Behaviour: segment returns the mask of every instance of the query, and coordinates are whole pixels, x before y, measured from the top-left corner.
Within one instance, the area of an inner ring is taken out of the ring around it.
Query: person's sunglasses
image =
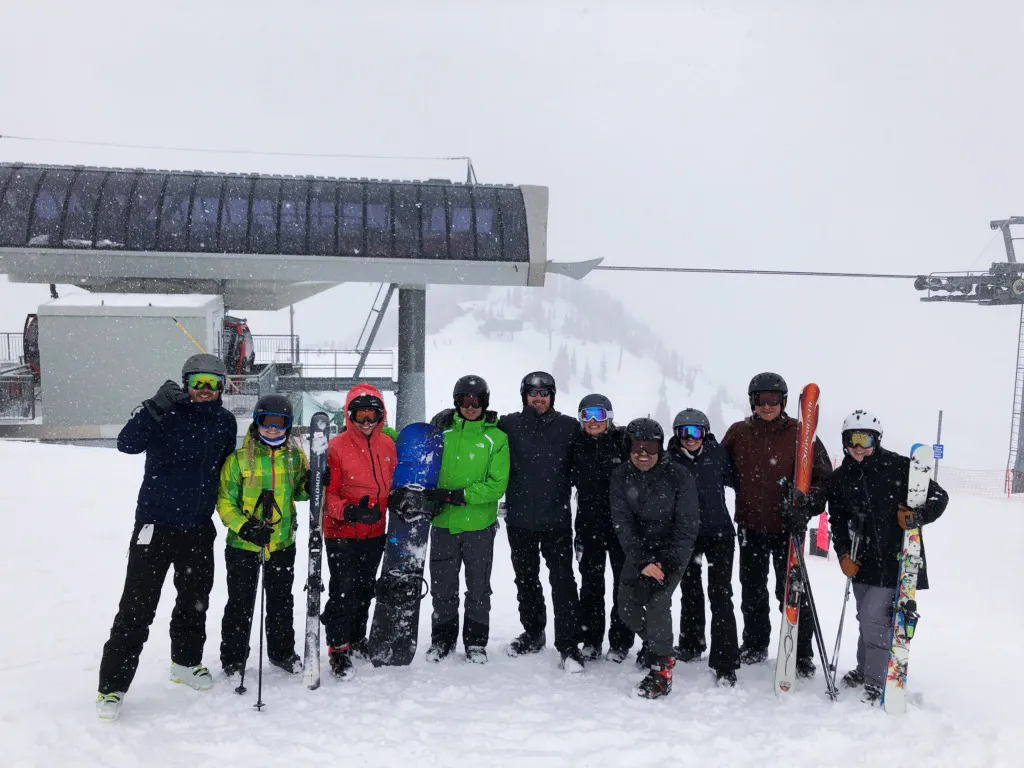
[[[352,415],[352,420],[358,424],[375,424],[380,421],[381,415],[379,411],[375,409],[357,409]]]
[[[702,440],[706,433],[705,429],[701,426],[695,425],[685,425],[677,428],[676,432],[680,440]]]
[[[549,397],[551,393],[551,390],[546,388],[531,388],[527,390],[527,395],[530,397]]]
[[[280,431],[287,430],[291,425],[291,419],[288,415],[269,412],[263,412],[256,415],[256,421],[259,428],[268,430],[275,429]]]
[[[461,395],[459,401],[459,406],[465,408],[483,408],[483,403],[480,397],[476,395]]]
[[[640,440],[631,440],[630,452],[635,455],[646,454],[650,456],[657,456],[661,447],[656,441]]]
[[[187,383],[189,388],[196,389],[208,389],[214,391],[221,391],[224,386],[224,378],[215,374],[207,373],[193,373],[188,376]]]
[[[774,407],[782,405],[783,398],[781,394],[777,392],[759,392],[754,395],[754,402],[755,406],[767,406]]]
[[[604,422],[612,419],[612,411],[602,407],[589,407],[579,410],[579,420],[584,424],[591,421]]]
[[[845,432],[844,439],[844,445],[849,448],[858,447],[869,449],[874,447],[877,442],[877,437],[873,432],[859,431]]]

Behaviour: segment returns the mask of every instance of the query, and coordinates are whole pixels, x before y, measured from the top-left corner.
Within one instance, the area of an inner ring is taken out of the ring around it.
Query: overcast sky
[[[914,273],[987,267],[1003,258],[1002,242],[987,227],[991,219],[1024,214],[1020,31],[1024,26],[1024,2],[988,2],[558,3],[392,3],[298,2],[57,3],[38,1],[0,6],[0,27],[8,31],[0,53],[0,134],[156,145],[378,155],[472,156],[480,181],[545,184],[551,188],[549,257],[563,262],[603,255],[605,263]],[[943,407],[949,465],[998,469],[1006,463],[1019,310],[920,303],[911,281],[604,274],[586,278],[620,296],[685,356],[738,393],[758,370],[778,369],[795,388],[812,379],[822,386],[823,437],[834,452],[840,419],[856,406],[874,410],[887,425],[893,448],[934,436],[936,410]],[[0,140],[0,160],[404,178],[465,177],[461,164],[197,154]],[[361,325],[373,286],[340,288],[296,307],[300,333],[331,339],[330,325]],[[0,330],[19,330],[24,315],[47,297],[46,287],[0,283]],[[287,315],[258,316],[257,332],[286,329]]]

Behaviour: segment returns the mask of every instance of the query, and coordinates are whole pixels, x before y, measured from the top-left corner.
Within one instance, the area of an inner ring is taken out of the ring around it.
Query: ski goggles
[[[780,392],[766,391],[764,392],[758,392],[753,395],[753,402],[755,406],[767,406],[774,407],[781,406],[783,401],[783,396]]]
[[[676,433],[680,440],[702,440],[706,434],[704,427],[696,425],[685,425],[676,428]]]
[[[865,431],[852,431],[844,433],[843,438],[844,446],[848,448],[859,447],[866,449],[874,448],[878,440],[876,433]]]
[[[358,424],[375,424],[381,420],[382,415],[379,410],[371,408],[365,408],[353,411],[351,415],[352,421]]]
[[[611,410],[603,407],[596,406],[581,409],[578,416],[580,421],[584,424],[591,421],[602,422],[610,420],[613,414]]]
[[[478,395],[460,395],[458,403],[459,407],[473,409],[486,407],[483,401]]]
[[[285,414],[270,412],[261,412],[254,415],[255,421],[260,429],[274,429],[282,431],[288,429],[291,425],[291,417]]]
[[[634,455],[646,454],[650,456],[655,456],[659,455],[661,447],[660,443],[655,440],[645,440],[633,439],[631,442],[630,453]]]
[[[188,388],[197,389],[208,389],[214,391],[221,391],[224,386],[224,378],[218,375],[210,373],[193,373],[188,375],[187,382]]]
[[[526,392],[527,396],[532,397],[549,397],[551,394],[551,390],[547,388],[529,388]]]

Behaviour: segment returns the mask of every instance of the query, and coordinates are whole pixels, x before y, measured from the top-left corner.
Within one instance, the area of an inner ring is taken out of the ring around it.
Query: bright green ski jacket
[[[227,542],[229,546],[259,552],[259,547],[240,538],[237,533],[244,523],[257,517],[256,503],[263,489],[273,489],[275,502],[280,509],[280,517],[275,519],[273,531],[268,550],[272,552],[293,545],[296,525],[295,501],[308,500],[305,486],[306,472],[309,466],[302,448],[291,439],[278,449],[271,449],[250,432],[245,435],[242,447],[229,456],[222,467],[217,507],[218,514],[228,529]]]
[[[466,506],[442,505],[441,511],[432,525],[449,530],[453,534],[484,529],[496,522],[498,502],[505,492],[509,476],[509,454],[507,437],[497,426],[497,415],[488,411],[480,421],[468,422],[453,410],[439,413],[432,422],[444,431],[444,447],[438,488],[451,490],[465,489]]]

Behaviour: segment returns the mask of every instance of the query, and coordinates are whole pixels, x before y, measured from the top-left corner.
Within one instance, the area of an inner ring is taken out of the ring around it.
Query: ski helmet
[[[788,387],[783,377],[776,373],[770,372],[764,372],[756,375],[752,378],[748,386],[748,396],[751,409],[755,409],[754,400],[756,394],[762,392],[776,392],[780,394],[782,399],[782,408],[785,409],[788,395]]]
[[[284,395],[276,393],[272,393],[260,397],[253,411],[253,420],[257,419],[259,415],[267,414],[286,416],[290,421],[293,417],[293,408],[289,399]]]
[[[485,409],[489,406],[489,398],[490,392],[487,382],[481,377],[473,375],[467,375],[458,379],[454,386],[453,395],[454,406],[458,408],[460,404],[460,397],[463,395],[475,395],[479,397],[481,402],[481,407]]]
[[[856,410],[848,416],[847,416],[842,425],[842,432],[861,431],[873,432],[877,434],[879,440],[881,440],[883,433],[882,425],[879,419],[873,415],[863,410]]]
[[[384,416],[384,403],[378,396],[366,393],[358,396],[352,399],[348,406],[347,414],[349,419],[353,421],[355,412],[359,410],[367,410],[371,409],[379,412],[381,421]]]
[[[581,411],[585,408],[592,407],[599,407],[604,408],[609,411],[613,411],[612,403],[609,398],[601,394],[594,393],[584,396],[579,403],[578,410]]]
[[[673,431],[682,426],[701,426],[706,432],[710,432],[711,428],[708,417],[701,411],[692,408],[688,408],[679,412],[675,417],[673,421]]]
[[[524,376],[521,383],[520,391],[524,406],[526,403],[527,391],[534,388],[550,390],[551,406],[553,409],[556,390],[556,384],[552,375],[543,371],[534,371]]]
[[[196,373],[209,373],[223,377],[227,377],[227,369],[223,361],[215,355],[204,353],[190,356],[185,362],[182,369],[182,377],[183,381],[187,379],[189,375]]]
[[[627,436],[631,439],[640,440],[657,441],[661,447],[664,440],[664,433],[660,424],[653,419],[644,417],[632,420],[628,425],[626,429]]]

